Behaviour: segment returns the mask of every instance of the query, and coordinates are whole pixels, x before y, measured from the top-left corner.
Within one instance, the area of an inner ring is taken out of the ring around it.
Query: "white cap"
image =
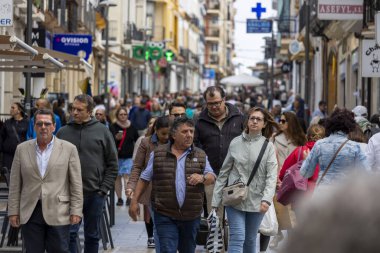
[[[354,107],[352,111],[355,115],[355,117],[366,117],[368,114],[367,108],[361,105],[356,106],[355,109]]]

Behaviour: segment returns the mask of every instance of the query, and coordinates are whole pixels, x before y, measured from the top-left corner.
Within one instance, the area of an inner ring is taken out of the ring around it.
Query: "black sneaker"
[[[152,237],[148,238],[147,245],[148,248],[155,248],[155,244],[154,239],[155,238]]]
[[[121,198],[119,198],[116,204],[118,206],[122,206],[123,204],[123,199]]]
[[[126,206],[129,206],[131,201],[130,197],[129,199],[128,197],[126,201]]]

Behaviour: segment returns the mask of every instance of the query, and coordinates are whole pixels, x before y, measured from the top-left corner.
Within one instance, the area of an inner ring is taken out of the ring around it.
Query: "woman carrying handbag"
[[[222,201],[223,189],[227,183],[228,187],[239,182],[243,182],[246,188],[246,196],[242,198],[241,202],[226,206],[230,235],[229,234],[228,253],[256,253],[256,239],[259,227],[265,213],[271,204],[274,196],[277,178],[277,163],[275,151],[272,143],[266,140],[273,134],[273,128],[277,128],[277,125],[270,114],[264,109],[255,107],[249,110],[248,114],[248,118],[244,132],[239,136],[233,139],[229,147],[228,153],[221,169],[215,185],[212,202],[212,206],[215,210]],[[222,202],[226,203],[225,198]]]

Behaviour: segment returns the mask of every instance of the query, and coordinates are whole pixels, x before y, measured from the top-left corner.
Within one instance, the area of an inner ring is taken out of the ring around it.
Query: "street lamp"
[[[106,21],[105,40],[106,40],[105,51],[105,92],[107,97],[106,110],[107,114],[110,110],[110,98],[111,100],[110,94],[107,90],[108,82],[108,60],[109,38],[109,26],[108,11],[109,7],[113,7],[117,6],[117,2],[113,0],[105,0],[101,2],[100,1],[99,6],[104,8],[104,13]],[[110,215],[110,224],[111,226],[115,224],[115,212],[114,208],[115,208],[114,202],[115,202],[114,198],[115,192],[114,194],[114,189],[113,186],[110,192],[110,211],[109,209]]]
[[[108,65],[109,45],[109,22],[108,15],[109,7],[113,7],[117,6],[117,2],[114,0],[105,0],[101,2],[100,1],[99,6],[104,8],[104,14],[106,22],[105,39],[106,44],[105,47],[105,91],[107,99],[106,108],[107,113],[109,112],[110,108],[110,94],[107,90],[108,80]]]

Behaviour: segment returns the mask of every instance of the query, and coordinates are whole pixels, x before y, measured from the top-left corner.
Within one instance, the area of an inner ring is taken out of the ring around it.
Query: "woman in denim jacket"
[[[346,177],[351,171],[361,169],[366,170],[368,166],[365,154],[361,149],[359,143],[352,141],[348,141],[339,152],[322,181],[320,182],[321,177],[336,152],[339,148],[347,139],[349,132],[355,129],[355,122],[353,113],[345,109],[339,109],[338,107],[326,121],[326,138],[317,141],[314,147],[311,151],[309,155],[306,152],[305,156],[308,155],[305,161],[303,163],[300,172],[303,177],[308,178],[312,176],[316,167],[319,163],[320,169],[318,180],[319,184],[316,188],[315,193],[320,191],[321,186],[330,186]]]
[[[230,235],[228,253],[234,253],[248,252],[252,253],[256,252],[256,239],[259,227],[265,213],[272,203],[276,185],[277,177],[277,161],[273,143],[269,142],[256,173],[252,181],[249,186],[247,199],[235,206],[227,206],[226,208],[230,231]],[[228,152],[215,185],[212,202],[212,206],[215,210],[222,201],[222,190],[228,181],[229,186],[239,179],[246,184],[266,138],[270,137],[273,132],[273,127],[277,128],[277,124],[266,110],[261,108],[255,107],[248,112],[248,119],[245,130],[240,136],[236,137],[231,141]]]

